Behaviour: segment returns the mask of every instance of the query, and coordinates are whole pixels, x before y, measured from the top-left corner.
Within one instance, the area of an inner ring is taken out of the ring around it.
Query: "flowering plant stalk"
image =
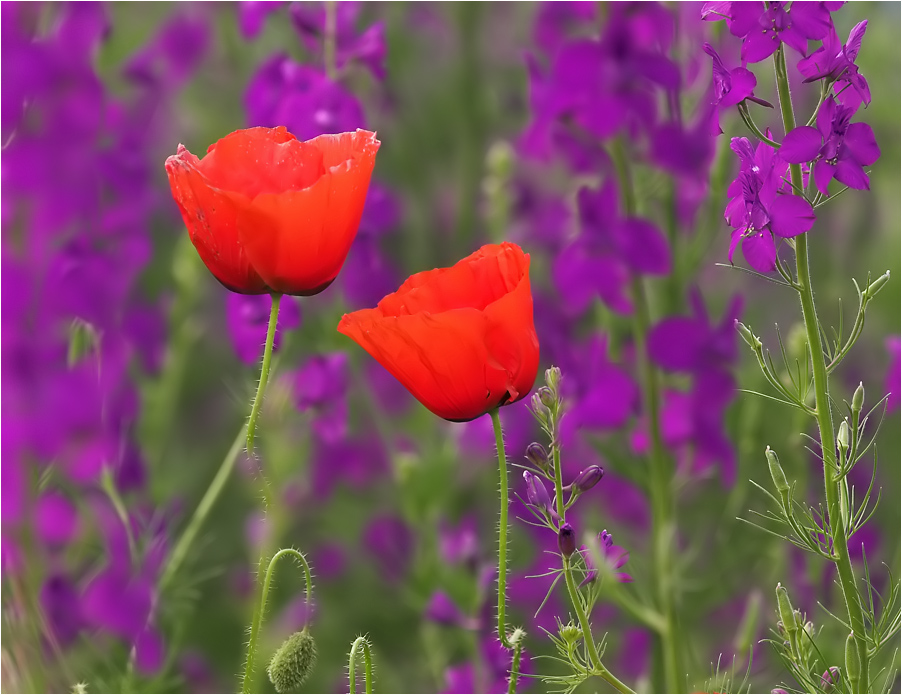
[[[787,35],[773,34],[774,47],[755,60],[772,56],[784,136],[782,143],[755,125],[746,108],[742,118],[761,142],[754,156],[755,162],[771,161],[767,168],[749,168],[744,158],[740,178],[742,189],[727,208],[727,218],[740,235],[745,256],[758,272],[779,271],[785,286],[799,293],[806,343],[805,375],[786,366],[786,375],[779,373],[760,339],[747,327],[737,321],[738,331],[754,353],[767,381],[776,389],[780,401],[798,409],[816,422],[818,433],[816,454],[823,464],[824,504],[818,512],[796,498],[798,484],[787,479],[776,452],[767,447],[765,456],[777,495],[765,492],[778,509],[759,515],[784,526],[784,538],[835,565],[846,616],[831,616],[848,630],[843,668],[825,663],[817,644],[818,631],[798,610],[794,610],[786,586],[777,584],[778,630],[773,645],[799,685],[806,691],[876,692],[879,673],[873,666],[876,655],[900,629],[900,585],[891,578],[890,592],[878,613],[866,555],[863,590],[851,560],[848,540],[867,523],[877,504],[871,498],[874,480],[858,501],[848,475],[871,447],[877,432],[865,444],[865,429],[871,415],[884,404],[885,398],[865,413],[863,385],[859,385],[847,406],[848,415],[834,427],[835,389],[829,377],[851,350],[863,330],[867,305],[889,281],[889,271],[858,289],[858,310],[850,336],[843,338],[841,324],[833,340],[819,319],[813,290],[808,233],[815,220],[815,210],[830,201],[828,187],[834,176],[848,188],[868,189],[868,175],[862,170],[880,156],[869,125],[848,122],[862,101],[871,101],[867,85],[854,63],[866,25],[865,21],[854,28],[848,47],[840,47],[829,12],[831,3],[793,4],[790,15],[816,14],[823,29],[800,40],[805,47],[809,38],[823,39],[824,47],[799,63],[807,82],[820,81],[820,95],[814,112],[805,126],[797,127],[787,68],[786,45],[796,46]],[[728,3],[723,10],[732,33],[738,36],[743,3]],[[794,273],[780,256],[771,235],[784,238],[794,253]],[[752,29],[744,38],[743,48],[761,45],[762,38]],[[751,151],[745,139],[734,138],[732,148],[740,154]],[[784,13],[783,3],[766,4],[768,16]],[[882,687],[892,687],[892,668]],[[806,32],[816,25],[802,22]],[[819,189],[811,198],[812,183]],[[777,194],[762,195],[769,188]]]

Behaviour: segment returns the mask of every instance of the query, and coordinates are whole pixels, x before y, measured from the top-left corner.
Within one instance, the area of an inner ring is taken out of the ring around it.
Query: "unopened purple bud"
[[[534,475],[529,471],[524,471],[523,475],[527,488],[527,497],[530,504],[543,510],[549,510],[551,506],[551,499],[541,479]]]
[[[572,483],[572,488],[575,493],[579,494],[587,491],[596,485],[602,478],[604,474],[604,470],[600,466],[592,465],[582,471]]]
[[[537,468],[544,471],[547,470],[549,457],[545,448],[540,444],[536,442],[532,442],[526,449],[526,458]]]
[[[775,688],[771,690],[771,694],[782,695],[787,695],[787,691],[785,689],[779,688]]]
[[[550,388],[546,387],[540,387],[537,392],[539,399],[543,405],[550,409],[555,407],[556,403],[556,399],[554,394]]]
[[[822,688],[825,690],[833,690],[840,682],[840,672],[839,668],[835,666],[831,666],[828,670],[826,670],[822,676]]]
[[[569,523],[565,523],[559,530],[558,541],[560,551],[564,557],[569,558],[576,550],[576,538],[575,533],[572,527]]]

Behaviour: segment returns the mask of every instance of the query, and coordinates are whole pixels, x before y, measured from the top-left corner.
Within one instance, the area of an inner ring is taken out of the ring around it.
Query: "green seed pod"
[[[862,409],[864,400],[865,393],[862,382],[860,382],[853,395],[852,402],[852,409],[853,413],[860,413]]]
[[[300,692],[301,687],[312,671],[317,657],[317,651],[314,639],[306,629],[290,635],[274,654],[267,670],[271,682],[278,693],[283,694]]]
[[[853,692],[857,691],[854,688],[860,680],[861,668],[857,647],[855,640],[854,631],[848,635],[845,646],[845,663],[847,676],[853,685]]]
[[[778,608],[778,612],[787,634],[791,635],[795,633],[798,627],[791,602],[789,598],[787,590],[779,582],[776,587],[776,593]]]
[[[779,494],[783,497],[789,492],[790,486],[776,454],[770,447],[767,447],[765,452],[771,476],[775,487]]]

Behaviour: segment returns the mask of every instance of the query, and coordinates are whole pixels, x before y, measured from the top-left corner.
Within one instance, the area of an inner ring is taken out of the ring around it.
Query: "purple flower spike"
[[[870,126],[864,123],[849,123],[856,108],[839,104],[831,97],[824,102],[817,114],[817,128],[806,126],[797,128],[787,134],[780,149],[781,158],[791,163],[814,162],[813,172],[816,186],[822,194],[827,195],[830,181],[834,178],[849,187],[860,190],[869,190],[869,178],[863,169],[875,163],[880,156],[880,150]]]
[[[867,81],[859,72],[858,67],[855,63],[867,28],[867,19],[854,26],[846,44],[842,46],[835,30],[832,26],[821,47],[798,62],[798,69],[806,78],[803,82],[808,83],[822,79],[832,81],[837,91],[842,90],[837,96],[840,103],[856,109],[861,103],[870,104],[871,97]],[[852,89],[844,88],[851,85]]]
[[[432,596],[424,611],[426,618],[442,625],[453,626],[461,625],[465,621],[465,617],[461,611],[451,598],[444,591],[436,591]]]
[[[607,569],[614,574],[619,583],[629,583],[634,580],[628,573],[616,571],[628,562],[630,553],[620,546],[614,545],[612,534],[604,530],[598,536],[598,549],[605,563]],[[581,546],[580,551],[583,556],[588,572],[580,587],[596,580],[598,576],[598,569],[594,564],[592,554],[586,546]]]
[[[717,108],[712,121],[712,134],[717,135],[723,132],[719,124],[718,113],[734,106],[747,99],[769,108],[773,108],[772,104],[754,96],[754,90],[757,84],[756,76],[749,70],[744,67],[739,67],[732,69],[727,68],[718,54],[709,43],[704,43],[704,50],[713,60],[714,104]]]

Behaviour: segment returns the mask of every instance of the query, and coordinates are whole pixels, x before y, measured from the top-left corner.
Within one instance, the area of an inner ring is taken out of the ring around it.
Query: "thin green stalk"
[[[675,611],[672,550],[675,546],[674,504],[672,498],[672,466],[663,445],[660,421],[660,406],[657,374],[648,356],[646,338],[651,323],[645,289],[640,278],[634,277],[631,291],[634,298],[633,335],[643,394],[643,406],[648,419],[652,447],[649,463],[649,484],[653,513],[653,551],[657,596],[664,629],[659,631],[660,643],[663,658],[664,688],[669,692],[682,692],[684,688],[680,672]],[[624,213],[628,216],[635,215],[636,203],[628,161],[619,140],[613,148],[613,158],[620,184]]]
[[[348,672],[349,676],[349,691],[352,695],[356,693],[356,655],[359,649],[363,651],[364,659],[364,677],[365,691],[368,695],[373,692],[372,686],[373,678],[372,656],[369,643],[364,636],[358,636],[353,643],[349,656]]]
[[[290,555],[302,565],[305,574],[307,611],[305,615],[304,628],[306,628],[312,602],[312,592],[313,586],[311,570],[303,554],[293,548],[285,548],[278,551],[272,558],[269,563],[262,586],[259,604],[254,614],[247,649],[242,688],[242,694],[251,693],[250,687],[254,671],[259,633],[265,612],[268,595],[274,570],[278,560],[285,556]]]
[[[245,427],[242,426],[236,438],[221,464],[212,482],[202,498],[191,519],[173,549],[161,578],[159,586],[161,592],[167,587],[176,574],[192,546],[203,524],[221,493],[232,472],[235,463],[245,441]]]
[[[601,661],[594,640],[589,622],[581,601],[576,584],[573,578],[569,557],[562,557],[564,574],[567,588],[575,611],[577,615],[592,665],[596,674],[607,682],[620,693],[634,693],[634,691],[608,671]]]
[[[847,530],[839,512],[839,483],[833,478],[837,468],[835,438],[829,392],[829,380],[812,288],[807,233],[796,237],[796,267],[802,310],[812,361],[816,414],[824,466],[825,493],[834,551],[842,591],[854,635],[861,668],[860,684],[870,684],[868,649],[863,611],[848,550]],[[795,128],[795,120],[782,45],[774,55],[774,65],[784,129],[787,134]],[[795,194],[801,194],[803,178],[800,165],[790,165],[791,178]]]
[[[253,454],[256,421],[262,404],[263,397],[269,376],[273,345],[278,318],[279,308],[282,295],[278,293],[273,293],[271,309],[258,388],[252,406],[247,429],[247,448],[248,454]]]
[[[514,649],[514,644],[507,638],[506,627],[506,588],[507,554],[508,512],[508,487],[507,464],[502,429],[498,409],[494,408],[490,413],[494,429],[499,467],[501,505],[499,528],[499,548],[497,630],[499,639],[503,646],[508,649]]]

